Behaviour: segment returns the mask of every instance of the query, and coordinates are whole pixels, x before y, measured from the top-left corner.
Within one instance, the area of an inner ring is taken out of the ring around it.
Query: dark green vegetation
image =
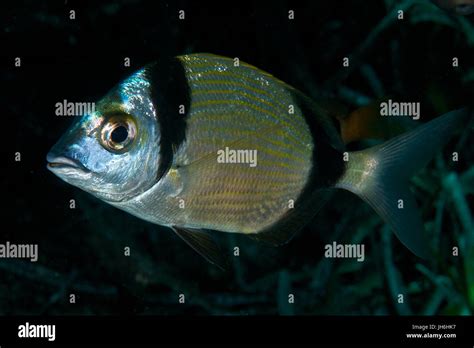
[[[2,113],[7,122],[3,127],[2,162],[7,164],[1,179],[4,190],[0,242],[39,243],[39,262],[32,263],[21,260],[0,260],[0,314],[335,314],[471,314],[474,310],[474,255],[473,242],[474,148],[471,122],[411,181],[436,258],[425,263],[412,254],[390,233],[370,207],[350,193],[339,191],[308,226],[286,246],[275,249],[238,235],[217,235],[229,255],[235,245],[241,249],[227,275],[206,262],[167,229],[147,223],[117,210],[54,177],[45,167],[45,154],[72,120],[54,116],[54,104],[65,99],[73,101],[95,101],[124,76],[166,52],[170,55],[193,52],[209,52],[239,58],[269,72],[318,100],[337,97],[351,110],[384,96],[401,101],[421,102],[421,122],[425,122],[449,110],[474,103],[474,18],[453,16],[426,1],[316,1],[295,5],[283,1],[230,8],[208,7],[197,2],[151,6],[147,1],[111,2],[89,6],[61,2],[45,4],[29,1],[2,9],[2,86]],[[366,261],[324,259],[324,244],[333,242],[366,244]],[[12,61],[17,56],[22,57],[23,68],[13,68]],[[177,20],[177,10],[185,9],[186,21]],[[350,57],[350,68],[342,69],[342,57]],[[186,305],[177,305],[180,292],[186,295]],[[131,57],[131,68],[123,68],[123,57]],[[295,9],[295,21],[287,20],[288,9]],[[22,162],[12,162],[15,151],[22,153]],[[287,304],[288,293],[295,294],[295,305]],[[451,162],[452,151],[459,152],[459,162]],[[68,304],[70,293],[77,295],[76,304]],[[76,199],[76,210],[69,209],[69,199]],[[69,20],[70,9],[76,9],[76,20]],[[131,247],[131,257],[124,257],[124,247]],[[452,256],[452,247],[459,246],[459,257]],[[398,8],[405,11],[401,21],[396,18]],[[405,303],[397,303],[397,294],[404,294]],[[459,67],[452,67],[453,57],[459,57]],[[369,142],[351,145],[355,148],[369,146]]]

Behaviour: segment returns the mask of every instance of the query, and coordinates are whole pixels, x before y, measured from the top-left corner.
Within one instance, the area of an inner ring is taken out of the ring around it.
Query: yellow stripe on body
[[[229,64],[231,65],[226,67],[231,68],[235,68],[237,69],[243,66],[250,69],[259,74],[267,76],[272,78],[282,83],[284,83],[275,77],[271,74],[267,72],[262,70],[255,66],[245,62],[239,59],[239,66],[234,66],[234,59],[227,57],[219,55],[205,53],[203,54],[193,54],[184,56],[180,56],[177,58],[185,57],[185,59],[192,60],[191,65],[192,68],[215,68],[216,64],[217,63],[225,65]],[[203,62],[201,63],[196,63],[196,61]]]
[[[187,157],[187,161],[179,162],[183,166],[192,166],[207,165],[217,163],[218,154],[217,150],[225,150],[226,146],[234,150],[257,150],[258,162],[258,167],[282,167],[291,169],[296,172],[298,171],[291,163],[295,161],[303,165],[310,159],[311,149],[306,152],[299,148],[301,145],[291,147],[287,144],[276,140],[262,137],[262,134],[251,130],[234,130],[230,128],[224,127],[209,126],[201,120],[200,125],[190,125],[188,129],[190,134],[187,141],[189,144],[193,144],[189,150],[188,154],[195,154],[191,157]],[[213,134],[219,134],[219,140],[213,139]],[[279,150],[282,146],[289,151]],[[272,157],[280,158],[280,160],[272,160]],[[259,170],[251,168],[254,172]],[[235,165],[241,165],[240,162]],[[206,127],[205,131],[201,130]],[[248,162],[244,165],[248,166]],[[206,126],[201,125],[206,124]]]
[[[210,63],[191,63],[188,68],[195,73],[207,72],[211,70],[216,70],[219,68],[216,64],[220,64],[225,66],[225,70],[218,70],[219,74],[228,72],[231,70],[237,70],[243,67],[248,69],[252,72],[265,77],[270,78],[281,84],[286,85],[284,82],[275,77],[271,74],[264,71],[254,66],[244,62],[239,62],[239,66],[234,66],[233,61],[230,66],[226,66],[226,62],[218,61],[214,61]],[[196,67],[203,70],[196,71]]]
[[[193,96],[196,92],[204,90],[208,84],[239,87],[237,88],[253,92],[256,96],[258,102],[262,102],[271,105],[273,109],[278,112],[270,116],[282,122],[300,136],[299,129],[294,127],[292,123],[296,121],[299,127],[307,128],[307,124],[302,117],[296,114],[289,115],[288,110],[290,104],[294,105],[293,103],[285,104],[281,103],[279,99],[275,99],[273,95],[264,89],[256,78],[247,77],[244,73],[240,74],[226,71],[216,71],[214,66],[211,64],[206,64],[202,66],[209,69],[197,72],[194,70],[188,72],[188,76],[191,80],[190,82],[195,86],[197,90],[193,91]],[[270,81],[276,92],[280,95],[281,99],[288,98],[288,95],[283,94],[280,89],[284,87],[279,85],[273,81]],[[226,77],[234,78],[233,80],[227,79],[204,79],[205,76]],[[275,105],[282,107],[282,111],[280,114],[272,104],[265,101],[265,99],[269,99]],[[254,87],[238,82],[239,80],[244,80],[250,83]],[[228,92],[230,93],[236,93],[235,89]],[[258,97],[263,94],[267,97],[265,98]],[[256,73],[262,73],[258,69]],[[291,121],[289,124],[286,120]],[[269,76],[274,79],[272,75]],[[194,67],[195,63],[191,66]],[[288,116],[283,118],[284,115]],[[280,83],[282,81],[276,81]]]
[[[203,113],[202,119],[208,121],[209,125],[204,133],[211,133],[214,131],[222,132],[231,135],[239,136],[240,135],[255,135],[259,136],[260,134],[255,132],[253,129],[249,130],[245,129],[234,130],[228,127],[217,127],[212,124],[215,123],[223,123],[220,121],[230,122],[235,122],[236,117],[244,117],[244,113],[241,112],[237,113],[232,113],[228,112],[224,113],[218,113],[218,111],[211,113],[206,109],[202,108],[198,110],[193,110],[193,113]],[[283,147],[299,153],[305,156],[307,155],[307,149],[301,147],[301,141],[293,137],[285,137],[285,140],[287,140],[298,146],[291,145],[291,143],[279,141],[274,137],[275,133],[271,133],[268,137],[263,138],[258,136],[258,138],[277,146]],[[204,143],[211,144],[211,142],[206,142],[206,138],[201,138]],[[277,135],[282,135],[283,130],[279,130]],[[219,118],[215,118],[217,114]],[[218,121],[220,122],[212,122],[214,121]]]
[[[236,195],[232,192],[220,193],[219,195],[209,196],[203,199],[201,198],[195,198],[187,199],[188,208],[199,208],[199,210],[229,210],[233,209],[244,210],[254,210],[258,207],[279,207],[283,208],[287,207],[288,197],[292,197],[290,194],[291,190],[288,190],[287,194],[278,194],[262,196],[240,195]],[[282,205],[278,202],[283,202],[283,207]]]
[[[252,190],[233,190],[232,193],[241,196],[253,195],[258,196],[272,195],[284,193],[289,191],[292,189],[292,185],[288,185],[283,188],[277,189],[273,188],[265,190],[258,191]],[[224,194],[222,191],[214,189],[216,190],[201,191],[201,198],[206,199],[214,199],[214,197]]]
[[[227,105],[230,103],[241,105],[245,106],[258,112],[270,116],[275,119],[280,120],[283,124],[289,128],[293,129],[294,132],[302,138],[299,139],[304,139],[308,135],[302,133],[296,128],[289,123],[283,120],[284,119],[279,119],[276,115],[266,110],[246,102],[238,100],[207,100],[209,101],[197,102],[193,102],[191,106],[197,108],[202,107],[206,107],[220,105]]]
[[[282,109],[281,113],[276,113],[266,112],[266,114],[270,116],[284,125],[291,130],[296,133],[301,137],[303,135],[299,131],[300,128],[307,129],[307,125],[303,118],[296,113],[289,116],[288,109],[290,104],[286,105],[279,103],[275,103],[281,105]],[[236,82],[230,82],[219,80],[206,80],[201,82],[205,85],[208,84],[222,85],[224,86],[229,85],[233,85],[237,87],[243,88],[249,90],[248,86],[243,85]],[[298,142],[301,142],[299,138],[297,138]],[[195,106],[194,101],[192,106]],[[282,117],[286,115],[288,117]],[[292,122],[297,123],[293,124]]]
[[[244,144],[239,143],[238,146],[242,150],[248,149],[249,150],[256,150],[260,153],[264,153],[275,157],[288,159],[303,163],[307,162],[307,156],[303,157],[294,155],[290,152],[285,151],[275,150],[267,146],[260,146],[267,144],[267,139],[258,138],[256,139],[255,138],[253,143],[244,145]],[[211,128],[212,130],[221,132],[221,134],[225,134],[225,128],[221,129],[217,128]],[[256,132],[248,132],[247,135],[250,135],[255,136]],[[256,144],[255,141],[256,140],[260,140],[263,144]],[[244,134],[238,133],[237,137],[238,136],[247,136]],[[216,150],[225,150],[224,148],[220,148]],[[233,144],[224,145],[223,146],[230,146]],[[284,148],[291,149],[290,147],[286,147]],[[215,144],[212,142],[211,146]],[[234,150],[239,150],[238,148]],[[217,158],[217,152],[216,155]]]
[[[260,180],[265,177],[272,176],[272,183],[286,182],[290,180],[287,179],[296,179],[300,173],[294,166],[289,165],[279,166],[277,162],[269,161],[265,161],[265,165],[269,164],[271,165],[270,169],[266,169],[260,168],[260,164],[258,167],[251,168],[246,172],[241,171],[240,175],[246,179],[255,181]],[[217,167],[209,166],[209,167],[203,170],[209,170],[220,169]],[[235,164],[223,163],[217,165],[233,165]],[[222,181],[223,178],[217,176],[219,181]],[[275,167],[279,167],[284,169],[275,169]],[[290,169],[292,171],[284,170],[286,169]],[[231,168],[234,170],[237,168]],[[254,173],[254,169],[256,170]]]
[[[255,93],[264,95],[270,99],[276,104],[285,109],[288,110],[288,105],[283,104],[277,99],[275,99],[273,94],[262,88],[261,84],[257,79],[248,77],[242,74],[238,74],[231,72],[223,71],[225,72],[220,72],[213,70],[209,71],[197,72],[193,72],[189,74],[190,82],[199,84],[215,82],[217,81],[222,82],[226,84],[244,88],[254,92]],[[252,86],[237,82],[243,80],[252,84]],[[228,79],[214,79],[211,77],[228,77]],[[212,78],[202,78],[207,76]],[[274,86],[277,87],[282,88],[284,87],[278,86]]]
[[[295,89],[292,87],[270,74],[248,63],[240,61],[240,66],[234,66],[232,58],[222,56],[213,54],[191,54],[178,57],[185,61],[185,64],[188,76],[192,82],[201,82],[203,76],[224,76],[233,78],[236,80],[244,80],[254,85],[258,86],[258,88],[253,88],[246,85],[241,85],[243,88],[251,90],[256,93],[260,93],[265,95],[274,102],[283,108],[288,110],[288,105],[285,105],[274,99],[272,94],[261,88],[261,83],[256,77],[248,77],[248,72],[243,71],[239,74],[228,70],[220,71],[216,69],[216,63],[231,63],[231,65],[226,68],[236,70],[243,66],[250,69],[253,74],[266,76],[271,81],[266,81],[266,83],[271,83],[273,87]],[[196,68],[201,68],[201,70],[196,71]],[[194,61],[199,61],[204,63],[197,63]]]
[[[278,111],[280,110],[276,109],[274,105],[262,98],[255,97],[254,95],[246,93],[242,91],[238,90],[227,90],[207,89],[201,89],[193,91],[193,98],[201,96],[212,95],[217,95],[221,94],[228,95],[228,94],[237,95],[243,96],[249,99],[266,105],[272,110],[276,113],[280,112]]]
[[[245,64],[241,64],[240,71],[212,57],[206,58],[193,56],[185,59],[185,65],[192,94],[191,110],[189,115],[187,144],[184,158],[191,163],[182,168],[182,178],[186,183],[182,196],[186,203],[189,224],[206,228],[247,233],[256,232],[274,222],[288,210],[288,199],[296,200],[304,185],[311,166],[312,140],[309,128],[283,84],[270,75]],[[250,164],[218,164],[216,150],[234,144],[236,149],[250,146],[258,150],[257,167],[246,167]],[[282,131],[265,134],[268,124],[272,124]],[[288,114],[288,105],[295,105],[295,114]],[[217,71],[216,62],[225,66],[226,71]],[[203,153],[213,155],[200,162]],[[241,136],[244,145],[235,146],[235,141],[239,142]]]

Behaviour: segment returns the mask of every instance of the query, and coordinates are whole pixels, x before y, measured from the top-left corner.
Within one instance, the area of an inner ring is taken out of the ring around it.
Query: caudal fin
[[[413,195],[409,189],[409,179],[416,171],[424,166],[441,148],[449,139],[456,129],[467,123],[471,115],[467,109],[459,109],[446,114],[418,127],[414,130],[396,137],[387,142],[365,150],[349,153],[347,171],[335,186],[353,192],[370,204],[373,208],[392,229],[403,244],[419,257],[428,258],[430,253],[424,234],[423,224]]]

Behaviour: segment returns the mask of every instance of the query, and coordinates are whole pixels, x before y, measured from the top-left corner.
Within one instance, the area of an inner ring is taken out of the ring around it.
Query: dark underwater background
[[[100,315],[109,314],[206,315],[440,315],[472,315],[474,308],[474,252],[473,248],[474,166],[473,123],[469,124],[411,181],[436,258],[424,263],[401,244],[366,203],[350,193],[340,191],[290,243],[277,249],[239,235],[216,235],[229,254],[234,246],[240,247],[240,257],[233,257],[230,271],[225,274],[199,256],[168,229],[145,222],[112,207],[60,180],[46,169],[46,153],[73,120],[69,117],[55,117],[55,104],[64,100],[86,102],[98,101],[114,84],[145,64],[165,55],[205,52],[238,58],[265,70],[317,100],[337,98],[349,111],[388,96],[395,100],[421,102],[422,123],[458,107],[474,104],[474,16],[457,16],[426,1],[283,1],[259,2],[137,1],[88,2],[64,1],[10,1],[0,3],[1,33],[2,177],[2,198],[0,242],[39,244],[39,262],[0,259],[0,314]],[[341,243],[365,243],[366,261],[323,258],[324,245],[335,240]],[[405,8],[403,21],[395,18],[393,10]],[[463,245],[461,255],[452,257],[452,246]],[[349,69],[342,69],[342,57],[351,57]],[[14,68],[14,57],[22,57],[22,68]],[[450,161],[451,152],[459,151],[459,162]],[[373,145],[373,141],[351,145],[355,148]],[[178,304],[179,293],[186,295],[186,304]],[[131,67],[123,67],[124,57],[131,58]],[[69,10],[76,10],[76,20],[69,20]],[[185,10],[185,20],[178,20],[178,10]],[[288,10],[295,10],[295,20],[288,20]],[[459,67],[452,67],[452,57],[459,57]],[[76,304],[69,304],[69,294],[76,294]],[[288,304],[288,293],[294,294],[295,304]],[[131,256],[124,256],[124,247],[131,247]],[[21,162],[14,161],[16,151],[21,153]],[[70,200],[75,199],[76,209],[69,209]],[[404,303],[398,303],[398,294],[404,294]]]

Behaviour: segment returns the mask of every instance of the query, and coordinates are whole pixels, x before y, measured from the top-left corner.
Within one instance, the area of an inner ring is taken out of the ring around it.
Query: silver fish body
[[[420,232],[422,225],[413,199],[406,186],[409,176],[434,155],[454,131],[468,116],[467,110],[453,112],[377,147],[347,155],[333,120],[311,100],[287,84],[251,65],[211,54],[193,54],[166,60],[146,66],[115,87],[98,104],[93,114],[85,115],[71,127],[48,154],[48,168],[65,181],[86,191],[114,206],[152,223],[171,227],[188,243],[206,257],[211,248],[210,240],[195,231],[211,230],[246,234],[278,244],[286,241],[308,221],[328,199],[335,188],[347,189],[365,199],[392,228],[400,239],[416,254],[425,257],[427,253]],[[400,196],[406,199],[407,210],[397,212],[395,208]],[[436,135],[429,145],[425,142],[428,136]],[[245,161],[235,160],[238,153]]]
[[[309,179],[312,166],[313,141],[310,130],[288,87],[278,80],[246,64],[236,67],[232,59],[203,55],[182,57],[191,96],[190,110],[186,117],[186,138],[174,155],[173,164],[165,176],[150,189],[139,196],[125,202],[119,202],[114,205],[148,221],[163,225],[174,225],[192,228],[203,228],[227,232],[256,233],[270,226],[284,216],[301,194]],[[258,163],[254,168],[247,163],[218,163],[218,152],[227,149],[256,151]]]

